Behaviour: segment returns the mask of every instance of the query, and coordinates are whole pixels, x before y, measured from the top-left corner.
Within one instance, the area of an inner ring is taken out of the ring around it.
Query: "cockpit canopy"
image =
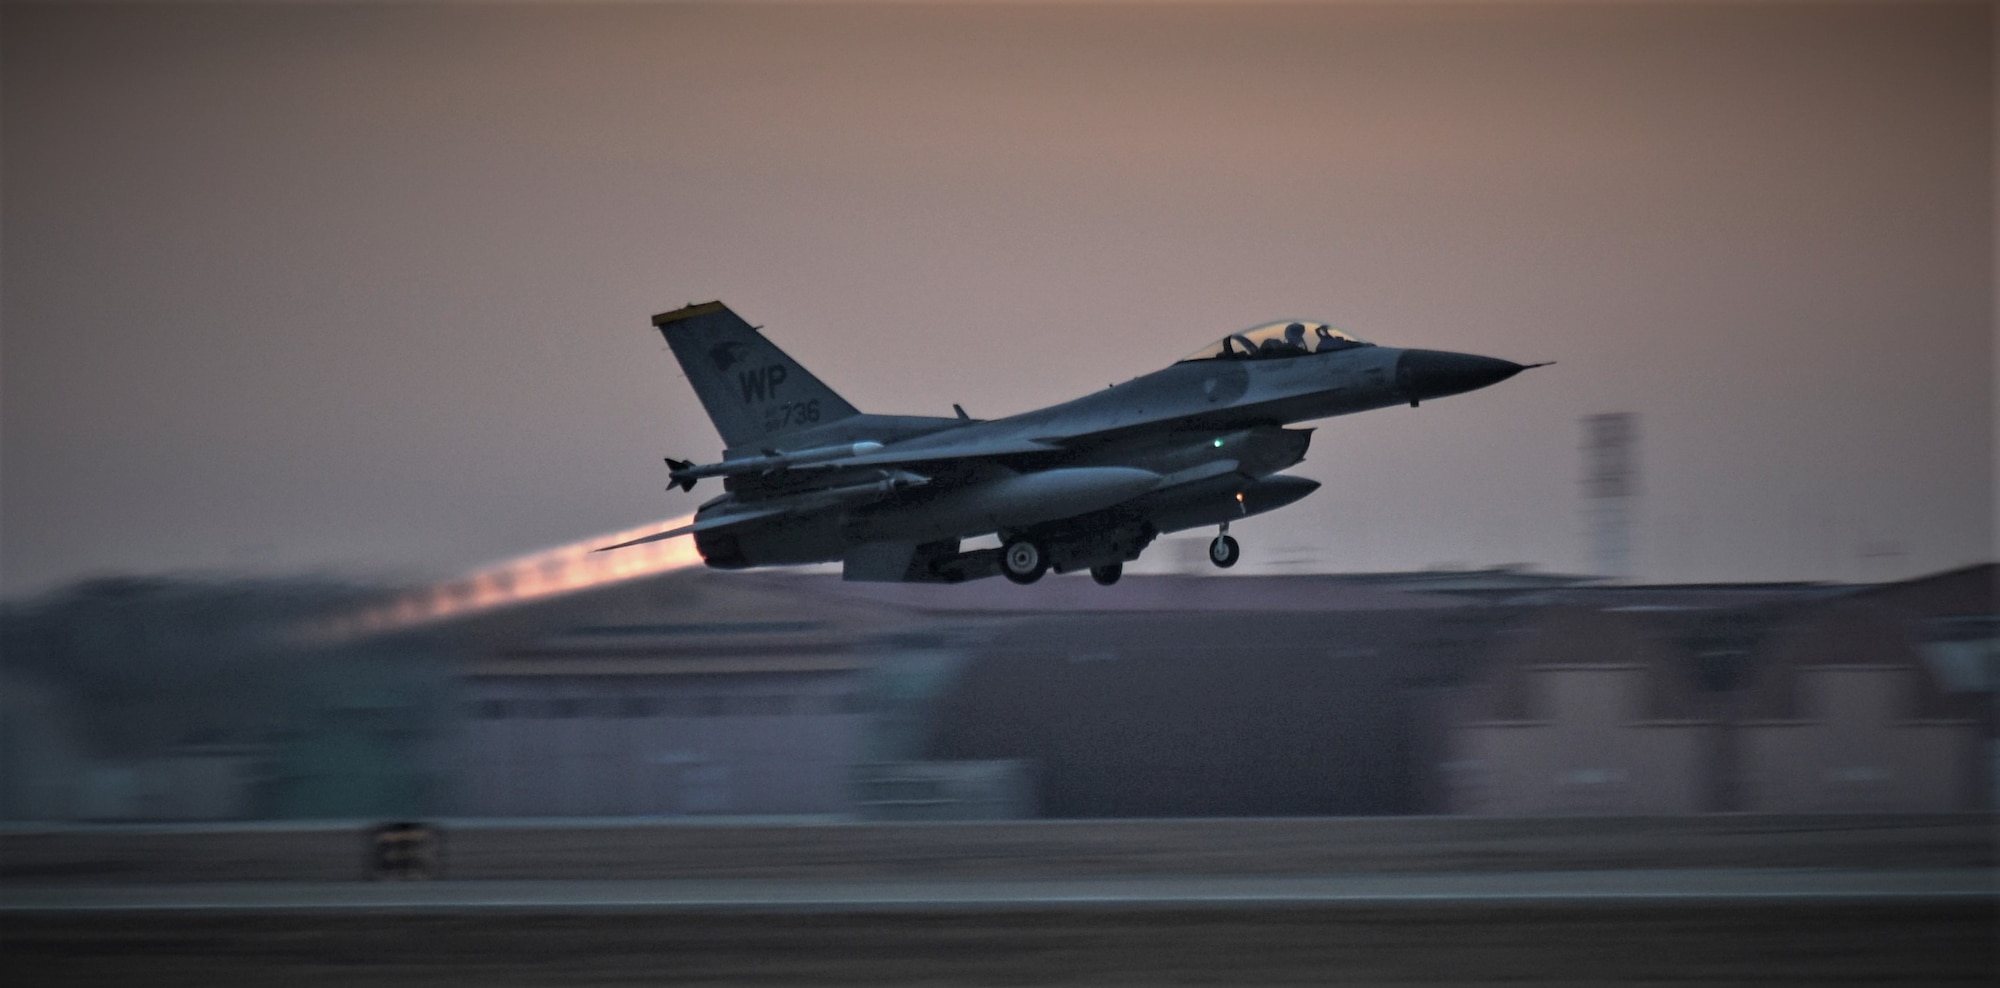
[[[1294,321],[1265,324],[1227,336],[1185,358],[1180,362],[1221,359],[1268,359],[1300,356],[1375,345],[1324,323]]]

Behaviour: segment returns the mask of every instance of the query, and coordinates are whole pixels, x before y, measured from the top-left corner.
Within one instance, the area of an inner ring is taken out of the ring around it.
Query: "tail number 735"
[[[771,406],[765,409],[765,429],[769,431],[792,426],[817,423],[821,416],[818,399],[813,399],[801,402],[787,402]]]

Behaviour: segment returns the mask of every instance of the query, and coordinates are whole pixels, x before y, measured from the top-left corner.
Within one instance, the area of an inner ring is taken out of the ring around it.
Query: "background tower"
[[[1612,580],[1630,577],[1630,536],[1632,503],[1636,493],[1636,460],[1637,416],[1632,413],[1605,413],[1583,418],[1583,489],[1585,508],[1591,532],[1591,564],[1595,574]]]

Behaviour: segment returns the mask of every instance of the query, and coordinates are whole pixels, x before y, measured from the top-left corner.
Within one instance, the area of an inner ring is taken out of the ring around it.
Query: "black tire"
[[[1006,544],[1002,550],[1000,570],[1005,577],[1016,584],[1026,585],[1034,583],[1046,573],[1048,566],[1046,553],[1035,543],[1026,539],[1018,539]]]
[[[1221,535],[1211,542],[1209,553],[1210,561],[1219,568],[1230,568],[1240,559],[1241,553],[1239,544],[1232,536]]]
[[[1116,584],[1122,576],[1122,563],[1114,563],[1090,568],[1090,574],[1093,580],[1100,585],[1109,586]]]

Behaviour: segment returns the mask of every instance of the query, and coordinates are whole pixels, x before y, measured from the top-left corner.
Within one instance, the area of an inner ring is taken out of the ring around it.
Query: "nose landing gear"
[[[1221,526],[1221,533],[1209,544],[1209,560],[1218,568],[1229,568],[1236,564],[1241,554],[1237,540],[1227,534],[1228,525],[1225,521]]]
[[[1112,563],[1099,566],[1091,567],[1089,572],[1094,581],[1100,585],[1109,586],[1118,582],[1122,575],[1122,563]]]

